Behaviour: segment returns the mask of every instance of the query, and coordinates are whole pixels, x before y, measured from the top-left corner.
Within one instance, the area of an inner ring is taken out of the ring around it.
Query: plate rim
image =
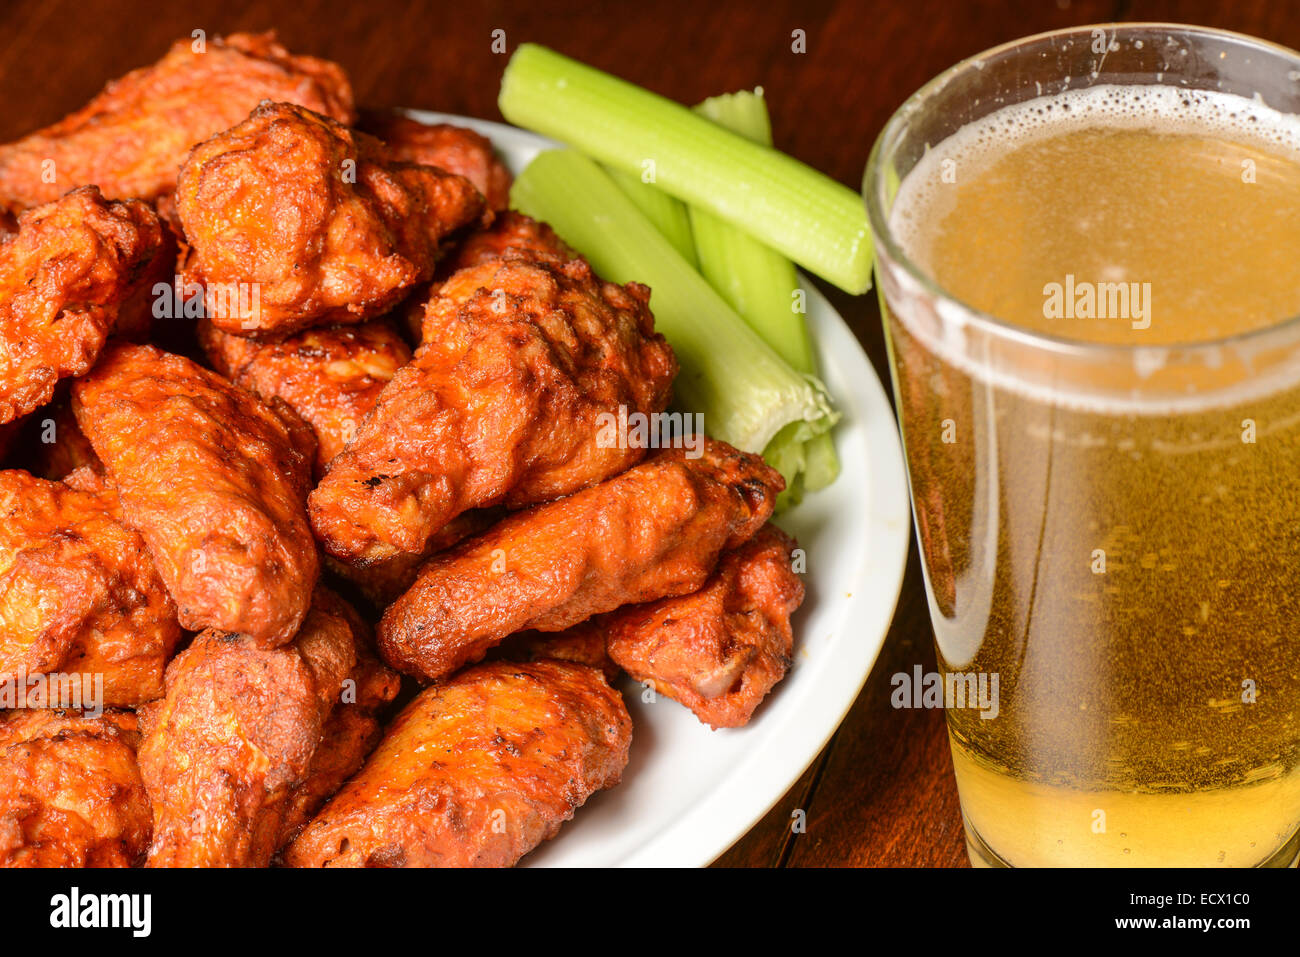
[[[891,598],[855,617],[849,613],[865,601],[857,591],[844,598],[826,598],[841,606],[837,626],[853,621],[854,633],[849,640],[861,640],[863,632],[873,635],[844,677],[836,682],[833,695],[821,695],[821,700],[835,702],[816,711],[813,730],[805,730],[792,721],[773,732],[775,742],[788,745],[780,753],[798,752],[800,756],[783,765],[788,770],[768,773],[766,778],[785,781],[781,786],[754,787],[749,779],[763,753],[748,753],[703,802],[613,865],[620,867],[685,867],[710,865],[740,839],[774,807],[820,755],[858,699],[884,645],[900,599],[911,542],[912,515],[905,464],[894,411],[880,377],[845,318],[801,272],[801,283],[807,295],[809,317],[824,316],[814,337],[823,362],[831,352],[831,339],[840,347],[847,338],[852,348],[834,350],[833,362],[856,400],[843,406],[863,410],[863,440],[868,458],[868,539],[863,551],[875,567],[872,574],[885,576],[883,588],[872,589]],[[510,166],[511,153],[563,148],[561,144],[540,135],[499,122],[437,111],[398,107],[398,111],[424,123],[448,123],[467,127],[487,137]],[[682,853],[682,845],[697,848],[694,853]],[[857,627],[864,620],[872,626],[868,629]]]

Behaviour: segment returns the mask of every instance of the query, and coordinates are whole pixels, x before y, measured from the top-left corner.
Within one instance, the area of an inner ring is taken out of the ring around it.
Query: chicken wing
[[[484,198],[466,178],[437,169],[394,161],[377,140],[310,111],[284,103],[260,105],[245,121],[195,147],[180,170],[175,205],[189,246],[182,269],[184,280],[204,286],[207,317],[221,330],[244,336],[279,336],[324,322],[360,322],[392,308],[413,286],[432,277],[442,241],[454,231],[480,218]]]
[[[95,718],[72,711],[47,710],[18,710],[0,713],[0,867],[132,867],[141,860],[151,837],[151,808],[135,761],[138,735],[135,715],[128,711],[108,711]]]
[[[116,323],[123,303],[137,294],[138,285],[163,247],[163,228],[153,211],[142,202],[106,202],[95,187],[84,187],[20,216],[18,233],[0,246],[0,425],[11,421],[50,401],[58,380],[88,371]]]
[[[397,111],[362,111],[359,128],[383,141],[392,155],[401,161],[436,167],[467,177],[484,196],[489,210],[504,211],[508,205],[512,176],[495,153],[490,140],[473,130],[449,124],[425,124]]]
[[[498,260],[454,274],[427,307],[424,344],[386,388],[350,446],[336,458],[309,500],[312,524],[328,553],[359,566],[402,553],[418,554],[442,527],[465,510],[500,504],[516,507],[560,497],[623,471],[646,455],[635,443],[603,440],[602,421],[621,412],[649,414],[665,408],[677,367],[671,348],[654,330],[645,286],[601,283],[582,259],[556,266],[522,260]]]
[[[650,684],[657,691],[683,704],[713,728],[743,726],[769,691],[783,678],[792,661],[793,639],[790,617],[803,601],[804,586],[792,567],[792,553],[798,544],[770,523],[748,542],[723,554],[717,569],[701,589],[691,594],[623,608],[599,619],[598,627],[606,636],[608,655],[637,681]]]
[[[44,481],[21,471],[0,471],[0,680],[22,680],[23,673],[77,675],[84,706],[89,707],[95,676],[102,676],[103,705],[135,706],[161,696],[163,670],[181,636],[175,607],[153,565],[141,536],[124,524],[116,492],[91,470],[80,470],[61,482]]]
[[[428,559],[467,538],[485,531],[505,514],[505,510],[500,508],[470,510],[456,517],[431,538],[423,552],[416,555],[401,554],[363,567],[352,566],[327,556],[325,560],[326,567],[335,574],[356,586],[370,603],[381,611],[398,598],[414,584],[420,568]]]
[[[394,721],[374,755],[288,848],[284,859],[292,866],[428,867],[433,866],[509,866],[554,834],[594,792],[615,785],[627,763],[632,725],[621,696],[608,685],[598,670],[565,662],[547,661],[528,664],[501,662],[482,665],[423,691]]]
[[[562,241],[550,226],[516,211],[507,211],[498,216],[491,225],[468,234],[449,257],[449,273],[501,259],[518,258],[558,265],[579,258],[578,254]]]
[[[203,632],[168,666],[166,697],[143,709],[139,766],[153,809],[153,836],[147,866],[267,866],[279,843],[295,790],[306,781],[330,715],[357,663],[355,618],[338,597],[320,588],[301,631],[289,645],[267,650],[246,636],[210,630]]]
[[[75,416],[120,494],[125,520],[141,533],[161,577],[178,606],[181,624],[190,629],[214,628],[245,633],[265,644],[280,644],[293,637],[305,615],[319,571],[319,558],[303,508],[315,446],[308,427],[285,407],[266,407],[250,394],[187,359],[146,346],[111,345],[91,374],[75,383],[72,394]]]
[[[287,799],[277,846],[282,849],[300,832],[346,781],[362,767],[366,758],[375,748],[384,733],[378,713],[395,698],[400,690],[400,678],[379,661],[359,638],[357,648],[358,660],[350,679],[353,687],[345,686],[341,699],[330,714],[322,731],[322,738],[314,753],[303,779],[292,788]]]
[[[459,270],[507,258],[520,258],[557,265],[579,258],[577,253],[561,241],[550,226],[514,211],[499,214],[490,226],[470,232],[439,266],[439,274],[432,283],[419,288],[395,311],[413,342],[422,343],[426,309],[433,289]]]
[[[356,326],[330,326],[306,330],[275,342],[263,342],[222,332],[205,319],[199,325],[199,339],[214,369],[235,383],[267,401],[279,397],[313,428],[318,442],[314,473],[319,478],[328,464],[354,436],[358,425],[375,403],[384,386],[411,357],[411,351],[390,320],[378,319]]]
[[[109,197],[154,199],[174,190],[177,170],[192,146],[240,122],[263,100],[293,102],[348,124],[354,115],[351,86],[341,68],[327,61],[291,54],[275,40],[274,34],[239,34],[203,41],[188,38],[177,41],[160,61],[115,80],[81,110],[21,140],[0,147],[0,202],[13,211],[51,201],[74,187],[94,183]]]
[[[509,635],[522,630],[558,631],[624,605],[697,591],[714,570],[721,552],[748,540],[770,516],[784,480],[760,458],[709,439],[699,458],[691,458],[681,449],[669,449],[624,474],[565,498],[518,514],[427,562],[411,589],[388,608],[376,632],[380,653],[391,666],[428,680],[438,680],[482,656]]]

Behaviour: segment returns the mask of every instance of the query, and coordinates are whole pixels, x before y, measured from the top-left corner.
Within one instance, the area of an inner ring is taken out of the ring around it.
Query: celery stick
[[[798,423],[793,423],[781,430],[762,451],[765,461],[780,472],[786,481],[786,487],[776,498],[776,511],[782,512],[802,501],[805,485],[804,474],[807,468],[806,453],[809,444],[798,437]]]
[[[500,111],[511,122],[564,141],[605,164],[639,175],[648,160],[654,163],[656,186],[686,203],[707,210],[744,229],[819,276],[856,295],[870,288],[872,250],[863,203],[857,193],[789,156],[745,139],[665,98],[535,44],[521,44],[505,70],[499,100]]]
[[[804,446],[805,462],[805,470],[802,477],[805,488],[812,491],[828,486],[839,476],[840,465],[831,435],[826,432],[807,441]]]
[[[706,431],[746,451],[759,452],[784,425],[798,422],[814,435],[826,430],[836,417],[822,388],[790,368],[725,302],[593,161],[569,149],[540,153],[516,180],[511,192],[512,206],[551,225],[564,240],[588,258],[601,277],[617,282],[642,281],[651,287],[656,327],[673,344],[681,369],[674,388],[677,402],[688,411],[703,413]]]
[[[705,278],[773,349],[800,373],[814,373],[812,345],[802,313],[796,311],[799,285],[795,268],[790,259],[723,219],[697,206],[690,206],[690,216],[700,268]],[[771,133],[766,106],[761,94],[744,91],[708,99],[695,109],[726,128],[748,138],[767,137],[761,145],[771,146]]]
[[[703,209],[691,206],[690,215],[702,274],[771,347],[797,371],[810,376],[816,375],[815,353],[804,313],[796,309],[799,281],[793,264],[785,256]],[[814,437],[796,451],[792,446],[802,441],[797,433],[782,431],[763,453],[787,478],[787,489],[778,505],[797,504],[804,489],[814,490],[829,484],[838,474],[838,461],[830,435]],[[765,145],[771,145],[771,125],[761,89],[713,97],[696,107],[697,112],[737,133]],[[785,472],[785,468],[796,468],[799,473]]]
[[[684,204],[648,183],[644,182],[640,176],[630,174],[615,168],[606,167],[605,170],[620,188],[693,267],[698,265],[690,218]]]
[[[790,260],[775,250],[759,242],[727,222],[693,205],[688,210],[700,272],[737,313],[784,359],[799,372],[808,373],[812,371],[812,345],[802,315],[794,311],[796,304],[795,293],[799,286],[795,269]]]

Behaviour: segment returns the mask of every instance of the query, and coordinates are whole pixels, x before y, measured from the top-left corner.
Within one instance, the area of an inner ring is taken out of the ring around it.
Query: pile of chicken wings
[[[790,559],[796,544],[768,521],[783,480],[759,458],[708,438],[692,448],[648,449],[600,440],[604,416],[665,411],[678,365],[655,327],[647,287],[606,283],[547,226],[507,210],[510,174],[477,132],[386,113],[358,113],[341,67],[288,51],[269,33],[176,43],[160,61],[115,81],[81,111],[0,151],[0,532],[0,682],[12,686],[0,723],[0,864],[8,866],[509,866],[551,837],[594,792],[616,784],[627,763],[633,725],[616,682],[624,672],[718,728],[742,726],[792,662],[791,616],[804,597]],[[34,677],[101,679],[103,708],[21,701]]]

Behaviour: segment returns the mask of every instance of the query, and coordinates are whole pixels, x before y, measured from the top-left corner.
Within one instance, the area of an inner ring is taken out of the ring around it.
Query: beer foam
[[[940,188],[942,163],[949,160],[965,171],[980,171],[1005,154],[1029,142],[1073,131],[1104,127],[1222,137],[1271,152],[1292,154],[1300,162],[1300,116],[1282,113],[1257,100],[1223,93],[1153,85],[1131,86],[1101,85],[1030,100],[1004,108],[964,127],[928,151],[902,182],[890,214],[890,225],[904,250],[920,246],[919,235],[949,192]]]
[[[1218,137],[1300,161],[1300,115],[1283,113],[1254,98],[1219,92],[1158,85],[1110,85],[1067,91],[1004,107],[966,126],[928,150],[901,182],[890,212],[890,227],[901,247],[915,259],[928,223],[945,215],[954,199],[941,174],[946,163],[977,174],[1020,145],[1074,131],[1100,128],[1142,130]],[[893,310],[896,318],[931,350],[964,371],[994,385],[1041,401],[1091,411],[1154,414],[1221,408],[1256,399],[1300,383],[1300,346],[1296,357],[1238,385],[1205,394],[1197,393],[1156,399],[1139,395],[1104,394],[1082,387],[1030,383],[1007,370],[997,370],[965,353],[969,312],[951,301],[930,302],[926,308],[941,315],[944,326],[938,337],[917,325],[914,297],[929,298],[926,292],[905,276],[906,297],[914,302]],[[1204,366],[1214,368],[1228,360],[1224,350],[1251,368],[1256,347],[1244,341],[1231,343],[1204,342],[1190,347]],[[1143,380],[1163,369],[1172,350],[1166,347],[1134,347],[1127,349],[1138,377]],[[1075,338],[1067,341],[1083,347],[1122,352],[1125,348]],[[1008,325],[1032,339],[1040,334],[1008,321]]]

